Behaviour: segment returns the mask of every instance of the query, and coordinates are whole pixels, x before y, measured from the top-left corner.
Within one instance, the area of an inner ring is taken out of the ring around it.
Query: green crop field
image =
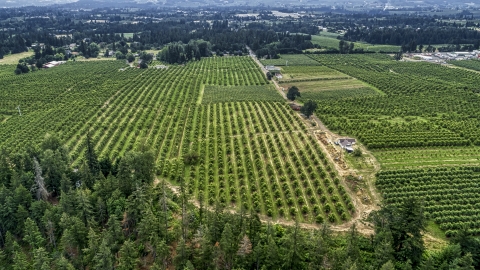
[[[355,136],[371,149],[380,148],[457,146],[480,145],[479,132],[476,128],[480,123],[479,118],[472,118],[471,115],[480,113],[480,109],[477,105],[480,100],[479,96],[475,93],[480,75],[476,72],[450,68],[428,63],[395,62],[386,56],[342,55],[330,56],[314,56],[319,62],[332,68],[364,81],[382,91],[385,95],[363,97],[356,99],[341,99],[327,102],[319,101],[319,112],[326,124],[332,129],[341,133]],[[406,120],[399,122],[388,120],[397,117],[402,117]]]
[[[396,149],[373,150],[373,153],[382,166],[382,169],[400,169],[421,167],[454,166],[477,165],[480,163],[480,147],[465,147],[445,148],[432,147],[428,148]]]
[[[353,136],[369,149],[381,165],[381,170],[377,175],[376,184],[384,198],[385,202],[395,205],[414,198],[424,201],[428,217],[433,222],[448,236],[452,236],[465,225],[471,234],[480,233],[480,223],[477,222],[479,200],[475,194],[480,176],[478,166],[480,159],[480,116],[480,97],[478,93],[478,85],[480,78],[476,61],[460,61],[451,63],[465,68],[454,68],[423,62],[398,62],[386,55],[309,55],[324,66],[352,77],[370,88],[348,89],[336,90],[323,88],[328,81],[320,81],[298,82],[299,89],[303,89],[301,100],[310,99],[316,100],[318,104],[317,115],[329,129],[341,135]],[[330,80],[338,83],[343,80]],[[353,95],[356,90],[360,95]]]
[[[5,65],[0,65],[0,78],[4,78],[5,76],[9,77],[10,76],[15,76],[14,71],[16,67],[16,65],[9,65],[3,64]]]
[[[202,103],[222,102],[233,101],[282,101],[281,96],[277,92],[272,85],[265,85],[259,86],[253,85],[255,86],[205,86],[202,99]]]
[[[199,200],[211,205],[218,201],[228,208],[251,210],[276,218],[296,219],[306,222],[324,222],[339,223],[350,219],[355,210],[351,199],[315,138],[310,135],[301,119],[284,103],[252,59],[248,57],[212,58],[189,63],[185,66],[173,65],[165,69],[146,69],[128,68],[123,61],[102,61],[70,62],[54,68],[21,75],[4,75],[0,90],[0,148],[10,152],[28,145],[38,145],[48,133],[57,135],[70,151],[73,167],[78,168],[83,162],[86,136],[89,132],[99,156],[116,159],[146,143],[155,155],[157,177],[168,179],[175,183],[182,177],[189,193]],[[184,157],[194,152],[199,158],[196,164],[184,164]],[[22,115],[15,109],[20,105]]]
[[[456,66],[474,70],[476,71],[480,71],[480,61],[478,60],[464,60],[462,61],[449,61],[448,63]]]
[[[423,201],[425,210],[430,218],[440,225],[440,229],[445,231],[446,236],[454,236],[458,230],[466,226],[469,232],[476,235],[480,233],[480,222],[477,220],[480,213],[478,206],[480,202],[480,198],[479,194],[480,188],[480,167],[471,167],[443,168],[439,167],[434,169],[419,169],[388,171],[378,173],[377,186],[384,195],[384,201],[393,205],[402,203],[403,201],[415,198]]]
[[[331,68],[324,66],[290,66],[288,67],[282,67],[282,72],[283,78],[279,79],[280,85],[286,89],[292,86],[298,87],[302,95],[300,100],[305,101],[310,99],[314,100],[343,98],[348,97],[355,97],[377,95],[382,94],[380,91],[376,90],[365,83],[352,77]]]

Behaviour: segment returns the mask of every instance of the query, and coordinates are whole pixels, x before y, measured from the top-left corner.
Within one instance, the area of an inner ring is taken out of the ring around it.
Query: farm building
[[[57,66],[61,64],[63,64],[67,61],[52,61],[50,62],[49,62],[43,65],[43,68],[51,68]]]
[[[281,73],[281,68],[273,66],[265,66],[265,69],[271,73],[273,74],[277,74]]]
[[[350,153],[354,151],[353,146],[354,145],[356,144],[356,140],[351,138],[342,138],[337,141],[336,144],[341,146],[341,148],[346,150],[346,151]]]

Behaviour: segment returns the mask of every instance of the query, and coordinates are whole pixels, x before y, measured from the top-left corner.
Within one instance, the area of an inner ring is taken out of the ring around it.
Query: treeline
[[[47,44],[43,47],[38,46],[34,47],[34,55],[26,58],[20,59],[14,72],[17,74],[27,73],[31,71],[35,71],[38,69],[42,68],[44,64],[53,61],[59,61],[68,60],[71,54],[66,52],[65,48],[61,47],[56,49],[51,46]]]
[[[347,31],[344,36],[344,40],[355,41],[363,41],[374,44],[405,45],[414,41],[417,44],[431,45],[432,44],[474,44],[471,49],[478,49],[480,44],[480,32],[472,29],[451,27],[443,28],[438,27],[416,28],[381,28],[369,29],[356,27]]]
[[[299,34],[292,35],[286,32],[280,33],[276,33],[272,31],[270,33],[266,33],[267,37],[270,37],[270,39],[265,39],[273,42],[268,43],[263,39],[252,40],[254,41],[248,44],[255,52],[258,57],[277,58],[279,57],[278,54],[296,53],[303,53],[303,50],[315,47],[314,46],[311,41],[311,35],[307,35]],[[280,42],[276,42],[275,39],[279,41]]]
[[[172,64],[180,64],[185,63],[192,60],[199,60],[203,57],[211,56],[211,52],[210,50],[211,46],[208,42],[201,40],[196,41],[192,41],[187,44],[178,43],[174,43],[167,46],[161,51],[158,53],[157,57],[160,61]]]
[[[174,193],[163,180],[155,181],[154,155],[144,145],[113,162],[107,158],[98,158],[93,147],[94,143],[87,137],[84,158],[81,166],[72,170],[69,166],[71,162],[66,150],[55,136],[47,136],[39,147],[28,147],[23,153],[8,153],[2,149],[0,154],[0,269],[12,270],[47,269],[176,269],[409,269],[472,269],[479,266],[479,240],[463,232],[459,233],[451,244],[439,251],[426,251],[422,236],[427,222],[420,202],[411,199],[400,205],[387,205],[370,217],[375,229],[375,235],[368,237],[361,236],[354,225],[345,235],[334,235],[326,224],[318,230],[302,230],[299,225],[292,227],[262,223],[258,215],[240,211],[234,214],[223,210],[219,204],[208,210],[201,202],[199,208],[193,206],[181,179],[177,179],[180,186]]]
[[[138,23],[121,23],[113,18],[121,19],[116,14],[116,10],[103,10],[109,13],[101,20],[110,20],[109,23],[83,23],[77,19],[91,20],[93,14],[104,13],[99,11],[83,12],[33,7],[29,9],[12,9],[10,13],[21,20],[6,19],[0,23],[0,27],[7,30],[0,32],[0,56],[6,54],[26,51],[28,47],[40,43],[47,44],[57,48],[75,43],[81,46],[83,54],[88,57],[95,57],[95,52],[90,50],[86,41],[98,44],[129,43],[138,50],[159,49],[168,44],[180,42],[187,45],[193,40],[205,40],[211,44],[211,51],[218,53],[245,53],[244,48],[247,44],[256,51],[260,49],[267,49],[270,55],[275,55],[279,53],[298,52],[304,49],[313,47],[310,41],[310,35],[318,33],[318,28],[308,17],[301,21],[286,21],[269,23],[246,20],[236,18],[234,13],[230,12],[209,13],[199,16],[198,12],[190,11],[187,16],[173,12],[155,12],[143,10],[135,11],[124,11],[131,20],[135,15],[151,17],[143,19],[139,18],[135,19]],[[0,17],[8,17],[8,12],[0,12]],[[163,21],[153,21],[152,17],[162,17]],[[123,33],[132,33],[127,38]],[[293,35],[289,33],[303,33],[300,35]],[[82,40],[86,44],[83,49]],[[122,52],[125,56],[128,52]]]
[[[12,54],[24,52],[28,51],[27,45],[24,39],[20,35],[16,36],[9,35],[4,33],[0,32],[0,59],[3,59],[4,55],[6,55],[12,53]]]

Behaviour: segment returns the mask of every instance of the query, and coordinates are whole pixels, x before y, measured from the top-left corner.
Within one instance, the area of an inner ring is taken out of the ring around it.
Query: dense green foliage
[[[295,86],[291,86],[290,88],[289,86],[286,96],[289,100],[294,101],[297,97],[301,97],[301,95],[298,88]]]
[[[317,103],[311,100],[309,100],[304,103],[305,104],[301,107],[300,112],[303,113],[308,119],[313,114],[317,107]]]
[[[144,146],[127,153],[119,162],[118,169],[96,175],[92,174],[86,163],[77,171],[72,171],[68,165],[70,159],[60,142],[55,136],[46,136],[40,147],[24,152],[10,153],[0,152],[0,263],[0,267],[7,270],[54,269],[163,269],[167,268],[184,269],[353,269],[394,269],[385,267],[393,265],[402,270],[410,266],[428,269],[429,264],[438,269],[473,269],[471,265],[478,262],[478,255],[474,253],[480,246],[477,240],[461,232],[455,240],[456,245],[451,245],[438,252],[426,253],[421,235],[424,231],[424,218],[422,208],[415,199],[404,203],[388,205],[371,216],[376,234],[369,239],[359,235],[354,225],[346,235],[333,235],[326,224],[318,230],[304,230],[299,226],[287,227],[262,223],[256,214],[241,211],[236,214],[224,211],[220,204],[207,208],[201,202],[198,208],[189,203],[190,197],[185,191],[185,184],[180,180],[180,191],[172,192],[164,181],[153,183],[152,171],[154,164],[150,151]],[[50,191],[47,197],[37,196],[44,182],[48,191],[58,190],[57,196]],[[60,175],[60,183],[51,182]],[[87,147],[85,157],[89,156]]]

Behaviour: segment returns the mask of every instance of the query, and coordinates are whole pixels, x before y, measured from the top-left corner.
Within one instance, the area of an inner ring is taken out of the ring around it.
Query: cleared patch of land
[[[329,90],[349,89],[353,89],[364,88],[365,84],[359,80],[351,79],[338,79],[336,80],[307,81],[297,82],[289,82],[283,83],[280,85],[286,89],[292,86],[297,86],[301,93],[306,92],[317,92]]]
[[[18,61],[23,58],[29,57],[33,55],[33,51],[29,51],[29,52],[18,53],[18,54],[5,55],[3,59],[0,59],[0,64],[5,64],[9,65],[18,64]]]
[[[339,72],[333,69],[323,66],[287,66],[282,68],[282,77],[278,81],[281,83],[292,81],[301,81],[329,79],[351,79],[352,77]]]
[[[301,54],[283,54],[277,59],[266,59],[260,60],[263,65],[285,66],[316,66],[320,65],[318,62],[312,59],[305,55]]]

